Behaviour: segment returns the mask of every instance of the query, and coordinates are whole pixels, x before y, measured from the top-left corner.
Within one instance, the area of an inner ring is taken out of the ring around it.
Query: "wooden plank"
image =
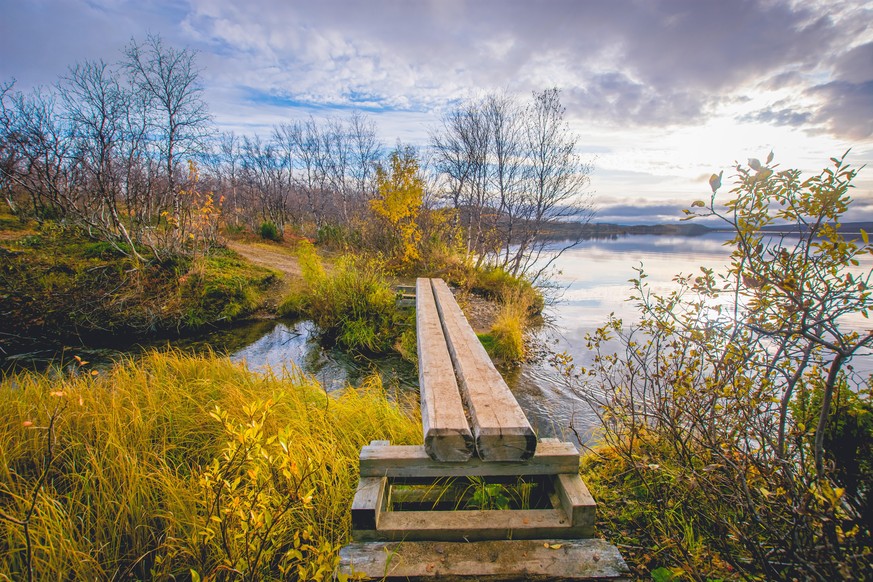
[[[417,342],[421,412],[425,449],[430,457],[437,461],[452,462],[467,461],[473,454],[474,446],[473,435],[468,425],[452,363],[446,343],[429,279],[417,278],[416,308]]]
[[[579,455],[572,443],[556,442],[541,442],[533,458],[523,461],[493,463],[474,457],[463,463],[448,463],[433,461],[421,445],[397,445],[385,447],[363,446],[360,457],[360,476],[365,477],[433,477],[478,476],[557,475],[563,473],[579,473]]]
[[[630,573],[617,548],[601,539],[572,540],[556,539],[506,540],[471,542],[385,542],[355,543],[343,547],[340,552],[340,572],[349,576],[360,575],[375,579],[423,580],[438,578],[442,581],[482,578],[492,581],[499,580],[630,580]]]
[[[388,511],[381,514],[374,538],[382,540],[420,540],[469,541],[503,539],[534,539],[546,537],[557,537],[569,539],[586,537],[582,528],[573,527],[569,518],[562,509],[540,509],[536,510],[468,510],[446,511]],[[365,541],[365,537],[355,537],[360,541]]]
[[[575,474],[559,474],[555,481],[555,487],[563,508],[571,519],[573,525],[589,529],[589,535],[593,535],[596,507],[596,503],[579,475]]]
[[[518,403],[465,318],[447,285],[442,279],[432,279],[431,283],[454,367],[470,417],[473,435],[478,456],[484,461],[510,461],[523,460],[532,457],[537,447],[536,436]]]
[[[378,525],[379,516],[384,506],[384,499],[387,486],[387,477],[361,477],[351,506],[352,530],[375,530]]]

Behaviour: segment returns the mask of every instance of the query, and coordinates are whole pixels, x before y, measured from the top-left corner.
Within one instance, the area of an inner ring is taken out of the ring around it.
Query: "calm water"
[[[603,324],[611,312],[626,324],[636,321],[638,317],[634,302],[628,300],[633,289],[630,280],[639,276],[633,267],[643,267],[651,290],[662,294],[676,287],[673,278],[678,274],[699,274],[701,266],[725,272],[731,251],[723,245],[730,236],[725,233],[712,233],[697,237],[630,236],[614,240],[588,241],[559,257],[555,279],[563,291],[560,300],[549,309],[554,321],[554,329],[542,332],[542,336],[555,352],[567,351],[579,365],[590,365],[593,356],[585,349],[585,335]],[[543,429],[552,430],[569,438],[571,426],[584,439],[598,424],[586,404],[567,390],[555,370],[545,363],[523,366],[512,384],[529,417]],[[865,376],[873,373],[873,356],[869,352],[853,359],[856,382],[863,382]],[[843,328],[863,333],[873,327],[873,323],[858,315],[845,318],[842,322]],[[873,263],[868,257],[856,271],[860,274],[871,270]]]

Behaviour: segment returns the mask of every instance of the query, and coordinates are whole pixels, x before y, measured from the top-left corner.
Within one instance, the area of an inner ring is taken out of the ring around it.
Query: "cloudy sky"
[[[383,141],[390,146],[399,139],[422,146],[444,112],[462,99],[502,90],[525,98],[533,91],[559,86],[571,127],[580,135],[581,153],[595,162],[591,188],[601,221],[650,222],[678,219],[678,209],[708,193],[707,177],[722,168],[728,177],[733,161],[766,156],[772,148],[780,165],[814,172],[850,148],[852,165],[867,165],[855,189],[854,218],[873,219],[873,8],[862,0],[672,0],[502,0],[273,0],[0,0],[0,81],[15,79],[20,90],[54,82],[74,63],[90,59],[116,60],[130,39],[158,33],[168,43],[196,48],[207,100],[218,127],[247,134],[266,133],[274,123],[307,116],[340,116],[359,108],[376,121]]]

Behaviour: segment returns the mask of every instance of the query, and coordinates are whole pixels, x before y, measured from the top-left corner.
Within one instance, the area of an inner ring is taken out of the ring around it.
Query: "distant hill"
[[[858,233],[862,229],[866,232],[873,234],[873,222],[866,221],[862,222],[846,222],[840,224],[840,230],[843,234]],[[797,225],[774,225],[763,228],[764,232],[776,232],[794,234],[806,232],[808,230]]]

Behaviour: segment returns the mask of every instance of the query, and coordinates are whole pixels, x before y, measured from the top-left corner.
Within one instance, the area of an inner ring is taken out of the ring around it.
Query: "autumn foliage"
[[[384,250],[399,267],[408,266],[420,258],[419,245],[422,235],[418,222],[424,195],[424,181],[420,174],[418,162],[414,150],[409,147],[396,149],[390,156],[387,164],[377,166],[376,173],[377,197],[369,202],[372,211],[386,229],[378,237]]]

